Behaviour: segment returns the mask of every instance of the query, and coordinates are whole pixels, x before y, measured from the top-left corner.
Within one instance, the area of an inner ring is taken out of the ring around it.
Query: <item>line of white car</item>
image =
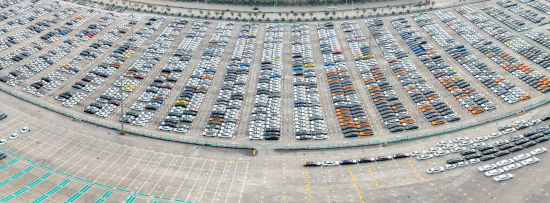
[[[478,170],[485,173],[483,174],[488,177],[493,177],[494,181],[498,182],[510,179],[514,177],[514,175],[508,173],[503,175],[503,173],[522,168],[522,167],[534,164],[540,161],[540,159],[534,156],[544,153],[548,150],[544,147],[540,147],[531,151],[530,153],[519,154],[511,159],[506,159],[499,161],[494,164],[489,164],[479,167]]]

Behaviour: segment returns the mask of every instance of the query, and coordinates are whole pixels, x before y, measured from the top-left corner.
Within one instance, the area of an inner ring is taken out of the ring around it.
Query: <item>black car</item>
[[[464,156],[476,153],[476,151],[474,150],[464,150],[459,153],[463,156]]]
[[[357,161],[355,160],[349,160],[345,159],[347,160],[343,160],[339,163],[342,165],[348,165],[357,164]]]
[[[482,146],[477,149],[482,152],[488,150],[492,149],[495,147],[488,145],[484,145],[486,146]]]
[[[509,149],[510,152],[514,152],[522,150],[524,148],[521,146],[516,146]]]
[[[500,151],[494,154],[496,157],[500,157],[505,155],[510,154],[510,151],[506,150],[501,150],[503,151]]]
[[[464,161],[464,159],[462,158],[457,158],[453,159],[450,159],[446,161],[448,164],[453,164]]]
[[[6,118],[7,118],[7,114],[3,113],[1,114],[0,115],[0,121]]]
[[[362,158],[357,162],[361,163],[365,163],[374,162],[377,160],[374,158]]]
[[[537,142],[535,141],[530,141],[525,143],[521,146],[524,148],[528,148],[533,146],[537,144]]]
[[[304,165],[306,167],[316,167],[321,166],[321,163],[320,162],[316,162],[308,161],[309,162],[305,162]]]
[[[376,161],[387,161],[392,159],[392,157],[390,156],[378,156],[377,158],[376,156]]]
[[[483,155],[487,155],[492,154],[498,152],[498,150],[493,148],[491,149],[489,149],[482,152]]]
[[[498,147],[500,151],[501,150],[505,150],[513,147],[513,145],[511,144],[505,144],[503,145],[502,145]]]
[[[8,156],[5,154],[6,153],[0,152],[0,160],[4,159],[4,158]]]
[[[465,159],[468,160],[477,158],[481,158],[482,156],[482,155],[478,153],[473,153],[475,154],[472,154],[464,156]]]
[[[496,157],[493,155],[487,155],[480,158],[481,161],[486,161],[494,159]]]
[[[529,141],[529,139],[527,138],[523,138],[514,142],[515,145],[521,145]]]
[[[548,141],[550,138],[548,136],[544,136],[544,137],[539,138],[535,140],[537,143],[540,143]]]
[[[393,158],[396,159],[404,158],[408,157],[408,155],[403,153],[396,153],[398,154],[394,154]]]

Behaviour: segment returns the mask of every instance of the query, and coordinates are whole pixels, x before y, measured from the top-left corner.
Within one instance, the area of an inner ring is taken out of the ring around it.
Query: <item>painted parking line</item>
[[[66,201],[64,202],[67,203],[71,203],[78,199],[81,196],[91,188],[91,186],[89,185],[87,185],[84,187],[78,192],[72,196]]]
[[[2,199],[0,199],[0,202],[6,202],[22,194],[28,190],[32,188],[40,183],[52,175],[53,174],[49,172],[47,173],[26,186],[7,196]]]
[[[375,178],[371,168],[370,165],[367,164],[366,167],[368,171],[371,178],[372,178],[373,182],[375,185],[375,187],[379,187],[379,184],[376,178]]]
[[[18,160],[19,159],[14,159],[9,162],[1,166],[0,167],[0,171],[4,169],[17,162]]]
[[[414,171],[417,175],[422,182],[424,179],[424,178],[417,169],[411,161],[412,160],[408,159],[408,162],[410,166]]]
[[[135,202],[133,201],[137,198],[134,196],[130,196],[126,201],[126,203],[130,203]]]
[[[105,201],[112,193],[111,191],[106,191],[108,192],[105,192],[103,196],[94,203],[101,203]]]
[[[25,169],[21,171],[9,178],[1,182],[0,183],[0,187],[1,187],[7,184],[16,179],[25,174],[34,168],[34,166],[30,166]]]
[[[352,184],[353,182],[354,187],[359,199],[360,199],[361,203],[364,203],[363,196],[362,197],[361,192],[357,184],[357,180],[356,180],[354,175],[353,174],[353,170],[352,172],[351,167],[348,166],[347,168],[352,179]]]
[[[309,173],[307,169],[304,169],[304,173],[306,185],[306,189],[307,199],[308,202],[312,202],[311,195],[311,190],[309,178]]]
[[[48,198],[48,197],[52,195],[61,189],[68,184],[68,183],[72,181],[70,179],[66,179],[58,185],[53,188],[45,194],[41,196],[37,199],[32,202],[33,203],[39,203]]]

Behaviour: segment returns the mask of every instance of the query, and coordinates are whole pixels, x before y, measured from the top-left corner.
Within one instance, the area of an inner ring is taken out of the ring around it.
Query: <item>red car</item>
[[[335,51],[331,53],[335,54],[341,54],[343,52],[341,51]]]
[[[142,75],[134,75],[134,78],[140,79],[144,79],[144,76]]]
[[[85,77],[81,79],[83,80],[81,81],[91,82],[91,79],[87,77]]]

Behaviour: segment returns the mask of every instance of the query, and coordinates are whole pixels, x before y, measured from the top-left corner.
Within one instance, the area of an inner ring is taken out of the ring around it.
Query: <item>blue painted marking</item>
[[[21,171],[9,178],[1,182],[0,183],[0,187],[1,187],[18,178],[28,172],[34,168],[34,166],[30,166],[28,167],[22,171]]]
[[[0,199],[0,202],[6,202],[22,194],[28,190],[32,188],[40,183],[47,178],[53,174],[49,172],[47,173],[26,186],[22,188],[10,195],[2,199]]]
[[[126,201],[126,203],[131,203],[137,198],[134,196],[130,196]]]
[[[1,166],[0,167],[0,171],[17,162],[18,160],[19,159],[14,159],[9,162]]]
[[[57,186],[53,188],[45,194],[41,196],[37,199],[32,202],[33,203],[39,203],[46,199],[50,196],[52,195],[61,189],[71,181],[70,179],[66,179]]]
[[[96,203],[101,203],[105,201],[112,193],[111,191],[107,191],[101,198],[96,201]]]
[[[90,185],[86,185],[85,187],[81,189],[78,193],[75,194],[66,201],[65,202],[65,203],[69,203],[73,202],[79,198],[81,196],[92,187]]]

